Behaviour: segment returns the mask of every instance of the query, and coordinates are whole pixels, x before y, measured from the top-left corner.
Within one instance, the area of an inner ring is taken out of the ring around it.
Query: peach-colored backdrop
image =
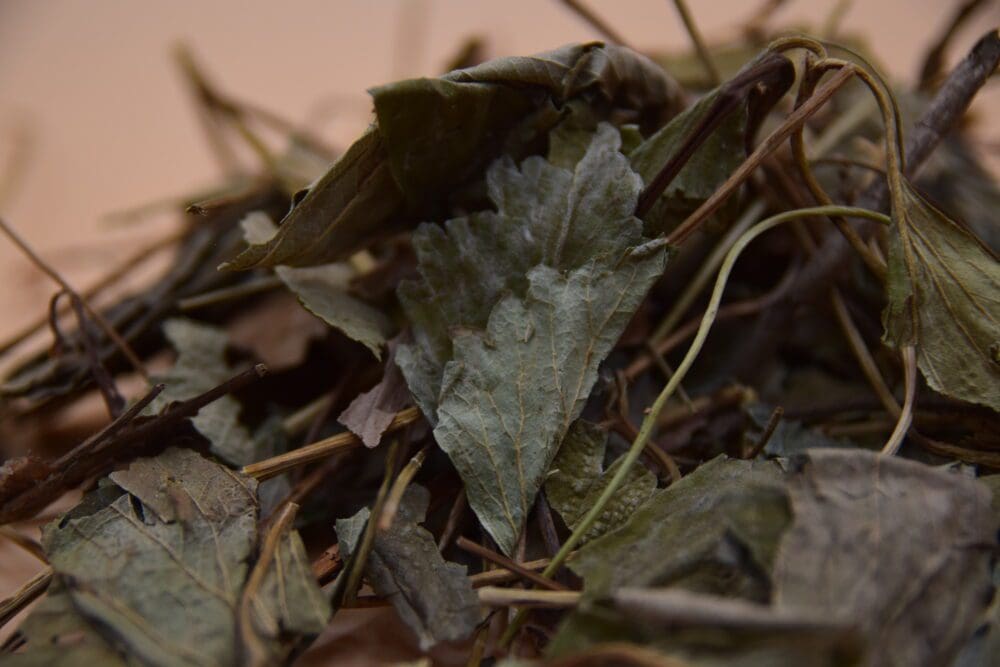
[[[488,37],[491,55],[537,52],[568,42],[599,37],[555,0],[145,0],[1,0],[0,11],[0,165],[6,162],[20,145],[27,157],[16,181],[0,188],[0,211],[46,257],[82,288],[128,248],[160,235],[170,224],[169,217],[123,227],[102,222],[103,214],[204,187],[218,174],[169,53],[172,44],[181,38],[190,45],[222,88],[300,122],[329,107],[338,112],[320,127],[324,136],[343,143],[366,124],[369,110],[365,87],[402,77],[436,73],[464,37],[477,33]],[[915,75],[920,55],[957,3],[943,0],[862,0],[849,7],[842,24],[845,30],[863,30],[872,37],[872,49],[893,75],[910,79]],[[637,46],[684,47],[687,40],[668,0],[591,0],[587,3]],[[0,338],[38,316],[53,288],[0,238]],[[759,5],[759,0],[689,0],[694,16],[710,41],[739,27]],[[0,540],[0,597],[6,596],[40,567],[30,557]],[[789,1],[777,16],[778,21],[819,24],[837,4],[837,0]],[[996,2],[957,38],[954,59],[991,25],[1000,23]],[[986,117],[998,98],[995,90],[976,103]]]

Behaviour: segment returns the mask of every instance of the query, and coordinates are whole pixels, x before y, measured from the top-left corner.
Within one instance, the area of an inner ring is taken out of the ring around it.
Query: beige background
[[[21,146],[28,160],[0,202],[0,212],[80,288],[96,277],[117,256],[170,228],[169,216],[123,227],[101,220],[109,212],[201,188],[218,175],[170,56],[170,46],[179,38],[190,44],[223,89],[300,121],[326,117],[318,126],[323,135],[343,143],[368,122],[366,87],[401,77],[436,73],[464,37],[477,33],[488,37],[492,55],[534,52],[598,36],[557,2],[546,0],[402,0],[280,1],[0,0],[0,165]],[[956,3],[939,0],[869,0],[855,3],[843,18],[844,30],[862,30],[874,38],[872,49],[895,77],[913,78],[920,56]],[[687,42],[668,0],[590,0],[589,4],[638,47],[684,47]],[[0,338],[38,316],[53,288],[0,238]],[[708,39],[732,34],[753,13],[759,2],[688,0]],[[0,597],[7,595],[39,568],[38,562],[0,541]],[[790,2],[777,16],[780,22],[821,22],[838,2],[834,0]],[[988,26],[1000,23],[996,2],[956,39],[955,56],[965,51]],[[989,99],[997,101],[996,90],[978,103],[981,115],[990,116]]]

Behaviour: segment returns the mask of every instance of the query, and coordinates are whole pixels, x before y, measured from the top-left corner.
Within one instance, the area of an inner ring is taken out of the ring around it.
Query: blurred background
[[[178,216],[168,212],[126,220],[114,213],[199,192],[222,174],[195,114],[192,100],[173,53],[177,43],[186,43],[220,89],[306,127],[333,146],[344,147],[371,119],[366,88],[400,78],[438,74],[469,37],[482,37],[487,57],[530,53],[601,37],[587,23],[557,0],[317,0],[255,1],[0,0],[0,213],[77,288],[85,288],[122,257],[170,231]],[[776,10],[770,24],[863,37],[880,64],[897,81],[915,81],[923,56],[962,2],[947,0],[788,0]],[[588,0],[587,4],[633,46],[656,51],[687,51],[691,44],[669,0]],[[4,239],[0,239],[0,339],[42,315],[55,288]],[[689,0],[690,8],[708,43],[718,43],[742,30],[768,0]],[[980,119],[980,144],[995,153],[1000,142],[1000,97],[995,82],[978,97],[973,110]],[[0,597],[6,596],[39,568],[28,555],[0,544]],[[948,57],[949,67],[988,29],[1000,23],[1000,7],[994,2],[981,9],[957,36]],[[364,621],[334,631],[362,642]]]

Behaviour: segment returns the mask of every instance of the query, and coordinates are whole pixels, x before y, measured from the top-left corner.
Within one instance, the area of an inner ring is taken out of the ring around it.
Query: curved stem
[[[905,384],[905,398],[902,410],[899,414],[893,432],[881,451],[883,455],[894,455],[898,450],[911,424],[916,388],[916,355],[914,346],[909,345],[902,348]]]
[[[613,496],[619,489],[656,429],[660,413],[681,382],[699,354],[715,319],[728,278],[736,261],[746,246],[763,233],[781,224],[804,217],[827,216],[833,215],[864,218],[886,224],[892,222],[886,215],[866,209],[837,206],[821,206],[788,211],[771,217],[757,224],[741,236],[729,251],[721,267],[708,305],[694,340],[671,378],[657,397],[643,420],[638,434],[617,470],[595,503],[579,523],[543,572],[542,576],[550,578],[555,574],[601,515]],[[505,644],[511,641],[525,619],[522,611],[512,622],[502,640]]]

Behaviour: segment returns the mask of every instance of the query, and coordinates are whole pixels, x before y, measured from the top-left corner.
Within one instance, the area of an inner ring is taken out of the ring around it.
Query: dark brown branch
[[[457,546],[467,552],[482,558],[519,575],[523,579],[549,590],[562,591],[570,590],[561,584],[526,568],[509,558],[473,542],[464,537],[459,537],[456,541]]]

